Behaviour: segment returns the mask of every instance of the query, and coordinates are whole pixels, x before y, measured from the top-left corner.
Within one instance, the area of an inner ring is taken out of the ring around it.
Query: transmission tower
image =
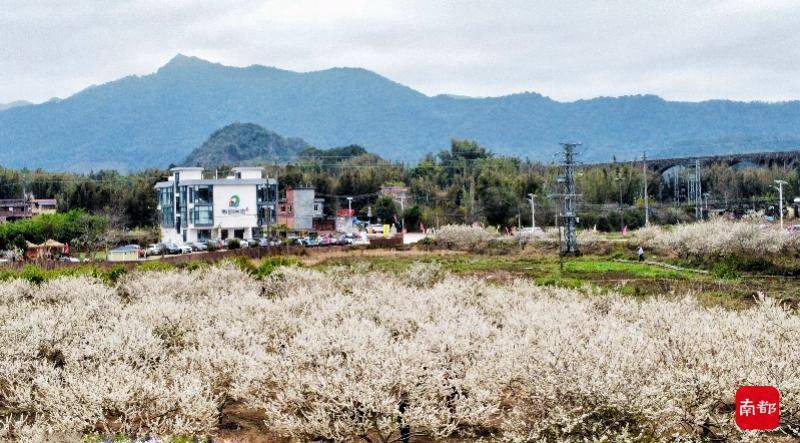
[[[677,166],[673,168],[674,174],[674,183],[673,190],[674,198],[673,196],[674,204],[676,207],[680,206],[680,197],[681,193],[680,188],[680,175],[682,171],[682,167]]]
[[[574,174],[576,166],[575,157],[576,156],[575,149],[581,143],[561,143],[563,150],[562,166],[563,176],[559,177],[558,181],[564,184],[564,193],[559,195],[562,199],[562,210],[560,215],[564,221],[565,239],[561,253],[563,255],[580,255],[577,239],[577,200],[579,196],[576,192],[574,178]]]
[[[693,202],[695,209],[695,217],[697,221],[703,219],[703,195],[701,183],[700,168],[700,162],[696,159],[694,163],[694,173],[688,177],[688,189],[687,202]]]

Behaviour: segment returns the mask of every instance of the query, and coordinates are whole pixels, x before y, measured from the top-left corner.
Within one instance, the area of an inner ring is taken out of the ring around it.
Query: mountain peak
[[[190,68],[211,66],[218,65],[194,56],[189,56],[179,53],[178,53],[157,71],[160,71]]]

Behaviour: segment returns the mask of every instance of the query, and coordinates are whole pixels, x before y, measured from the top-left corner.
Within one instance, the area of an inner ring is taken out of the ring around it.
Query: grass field
[[[691,294],[707,305],[719,305],[731,308],[740,308],[751,306],[757,298],[757,293],[764,293],[790,304],[795,304],[800,296],[800,279],[782,276],[750,276],[744,273],[732,278],[720,278],[708,269],[698,269],[706,273],[669,269],[651,264],[631,263],[616,261],[622,259],[633,259],[632,252],[618,249],[609,254],[559,258],[553,251],[525,251],[502,255],[486,255],[471,253],[454,253],[450,251],[405,251],[392,253],[322,256],[312,255],[303,259],[307,266],[319,269],[342,266],[389,272],[402,272],[416,262],[437,263],[444,270],[457,274],[478,276],[491,281],[506,281],[513,278],[530,278],[538,284],[569,288],[593,287],[638,297]],[[649,256],[649,260],[691,269],[691,264],[668,257]]]

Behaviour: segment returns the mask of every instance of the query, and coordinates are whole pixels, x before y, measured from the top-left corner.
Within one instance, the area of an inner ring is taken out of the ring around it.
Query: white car
[[[185,253],[189,253],[193,252],[192,248],[191,246],[187,244],[184,244],[177,247],[179,248],[181,254]]]
[[[66,256],[63,256],[59,258],[59,261],[63,262],[76,263],[80,263],[81,261],[79,258]]]

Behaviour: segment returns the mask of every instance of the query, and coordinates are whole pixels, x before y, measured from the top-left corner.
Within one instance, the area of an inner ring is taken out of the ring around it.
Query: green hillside
[[[223,165],[242,165],[260,162],[285,162],[296,158],[299,152],[310,147],[305,141],[299,138],[287,138],[253,123],[234,123],[217,130],[198,148],[190,153],[183,162],[184,165],[214,168]]]

